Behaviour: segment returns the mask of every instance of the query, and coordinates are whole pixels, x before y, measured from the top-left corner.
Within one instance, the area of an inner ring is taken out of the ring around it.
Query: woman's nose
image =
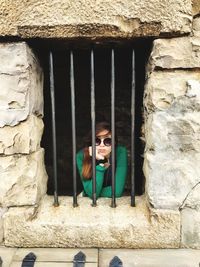
[[[100,146],[104,146],[103,139],[101,139],[101,141]]]

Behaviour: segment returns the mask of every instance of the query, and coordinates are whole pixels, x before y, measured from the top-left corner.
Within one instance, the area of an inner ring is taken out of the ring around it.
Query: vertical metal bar
[[[132,81],[131,104],[131,206],[134,207],[135,207],[135,52],[133,48],[132,55]]]
[[[75,94],[74,75],[74,62],[73,51],[71,51],[70,54],[70,78],[71,96],[71,106],[72,124],[72,141],[73,159],[73,206],[76,207],[78,206],[77,201],[77,181],[76,162],[76,129],[75,110]]]
[[[115,188],[115,60],[114,49],[112,49],[111,54],[111,122],[112,140],[112,163],[111,161],[112,167],[112,196],[111,207],[116,207]]]
[[[55,94],[54,77],[53,60],[53,56],[51,51],[50,53],[49,60],[49,64],[50,82],[50,92],[51,98],[52,116],[52,134],[53,152],[53,168],[54,186],[54,206],[58,206],[59,205],[58,200],[57,180],[57,160],[56,141],[56,132],[55,113]]]
[[[92,168],[93,186],[93,201],[92,206],[96,206],[96,144],[95,140],[96,136],[95,126],[95,91],[94,72],[94,53],[92,49],[91,51],[91,115],[92,133]]]

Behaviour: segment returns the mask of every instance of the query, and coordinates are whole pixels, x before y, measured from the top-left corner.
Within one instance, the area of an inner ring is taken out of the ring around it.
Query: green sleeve
[[[93,185],[92,178],[90,179],[84,179],[82,175],[83,157],[83,151],[79,151],[76,156],[77,164],[79,172],[83,186],[85,192],[91,199],[92,197],[92,187]],[[104,179],[104,175],[106,168],[103,167],[98,165],[97,167],[96,165],[96,195],[97,199],[99,197],[102,190],[103,183]]]
[[[128,167],[127,158],[127,152],[126,148],[122,146],[118,146],[116,150],[116,171],[115,175],[116,181],[116,185],[115,196],[117,197],[121,197],[123,193],[125,185],[127,174],[127,165]],[[112,187],[110,186],[103,188],[100,195],[102,197],[112,197]]]

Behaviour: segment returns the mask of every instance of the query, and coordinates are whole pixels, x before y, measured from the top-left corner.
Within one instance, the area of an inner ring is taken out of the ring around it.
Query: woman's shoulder
[[[82,149],[78,151],[76,155],[77,158],[83,158],[84,154],[83,149]]]
[[[116,149],[117,151],[117,153],[123,152],[127,152],[127,150],[125,146],[121,145],[117,145]]]

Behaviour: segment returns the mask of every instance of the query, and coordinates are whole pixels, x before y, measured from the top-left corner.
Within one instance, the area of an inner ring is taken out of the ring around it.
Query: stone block
[[[53,207],[53,197],[47,196],[41,201],[41,205],[37,210],[32,207],[26,207],[10,208],[6,214],[4,219],[5,237],[5,242],[6,246],[19,247],[77,247],[82,248],[87,247],[122,248],[176,248],[180,246],[180,215],[179,211],[165,210],[149,210],[146,205],[144,197],[136,197],[136,207],[130,207],[130,197],[124,197],[117,199],[117,208],[110,208],[110,199],[104,198],[99,198],[97,207],[92,207],[90,198],[84,197],[79,197],[78,200],[79,205],[76,209],[72,206],[72,197],[59,197],[60,207]]]
[[[182,37],[180,38],[162,39],[158,39],[154,41],[153,49],[150,57],[149,64],[147,70],[151,71],[155,69],[183,69],[200,68],[200,37]]]
[[[145,153],[144,167],[143,167],[146,179],[146,191],[148,199],[152,206],[156,208],[171,209],[178,209],[183,203],[188,194],[196,184],[200,182],[200,169],[199,165],[200,159],[200,153],[194,153],[188,152],[184,153],[173,150],[167,149],[166,152],[162,151],[156,151],[156,152],[152,149]]]
[[[181,208],[181,209],[188,208],[194,209],[200,211],[200,183],[199,183],[195,186],[194,186],[187,196],[187,197],[184,202]]]
[[[42,119],[37,117],[33,115],[30,115],[27,119],[26,121],[21,122],[17,125],[15,127],[9,126],[5,126],[2,128],[0,128],[0,154],[8,155],[17,154],[29,154],[36,151],[40,148],[40,143],[43,131],[43,123]]]
[[[44,149],[39,149],[38,151],[33,153],[29,155],[19,155],[19,154],[11,156],[2,156],[0,163],[0,205],[9,207],[10,206],[33,205],[37,204],[41,198],[46,192],[47,182],[47,175],[45,170],[44,161]]]
[[[198,17],[194,19],[193,22],[193,32],[195,37],[199,37],[200,39],[200,17]]]
[[[200,209],[198,209],[198,210],[186,207],[181,212],[181,243],[182,247],[198,249],[200,249]]]
[[[2,267],[10,267],[12,262],[13,256],[14,256],[16,251],[17,251],[17,248],[7,248],[2,246],[1,248],[0,246],[0,255],[2,259],[3,263]]]
[[[132,250],[130,249],[101,249],[99,253],[99,267],[109,266],[109,263],[112,258],[117,255],[121,259],[123,266],[128,267],[186,267],[198,267],[199,263],[200,251],[196,250],[188,249],[152,249],[154,250],[146,249],[139,250],[137,249]]]
[[[193,187],[189,193],[188,194],[182,206],[181,207],[181,242],[183,247],[191,248],[200,249],[200,196],[200,183],[197,183],[197,185]]]
[[[150,203],[156,208],[161,208],[178,209],[183,203],[186,197],[191,190],[200,180],[200,168],[199,166],[200,156],[200,91],[199,72],[190,72],[188,73],[183,71],[163,72],[158,71],[151,74],[146,85],[145,94],[145,105],[146,109],[145,120],[145,140],[146,142],[144,160],[144,171],[146,179],[146,190]]]
[[[153,0],[131,1],[129,0],[116,2],[104,0],[99,2],[87,0],[78,0],[72,4],[70,0],[54,0],[50,2],[47,0],[37,0],[36,2],[26,1],[10,1],[0,0],[0,35],[9,35],[25,37],[60,38],[89,37],[122,37],[145,36],[156,36],[168,33],[177,34],[189,33],[191,31],[192,9],[191,0],[178,0],[170,2],[170,4],[166,1]]]
[[[0,208],[0,245],[3,241],[4,236],[3,221],[3,216],[6,211],[6,209],[4,208]],[[1,253],[0,255],[1,257]]]
[[[193,0],[192,2],[192,6],[193,16],[195,16],[199,14],[200,14],[200,4],[199,0]]]
[[[0,113],[0,127],[7,125],[13,126],[24,120],[31,114],[42,115],[43,113],[43,74],[40,66],[38,61],[33,52],[24,41],[19,43],[0,43],[0,56],[1,60],[0,73],[0,104],[1,108]]]
[[[144,104],[147,110],[147,114],[153,112],[157,110],[165,110],[172,109],[175,111],[180,112],[180,110],[185,112],[187,111],[196,109],[196,111],[199,110],[200,96],[200,70],[192,72],[180,70],[174,70],[173,72],[169,71],[156,71],[150,74],[147,80],[145,87],[145,93]]]

